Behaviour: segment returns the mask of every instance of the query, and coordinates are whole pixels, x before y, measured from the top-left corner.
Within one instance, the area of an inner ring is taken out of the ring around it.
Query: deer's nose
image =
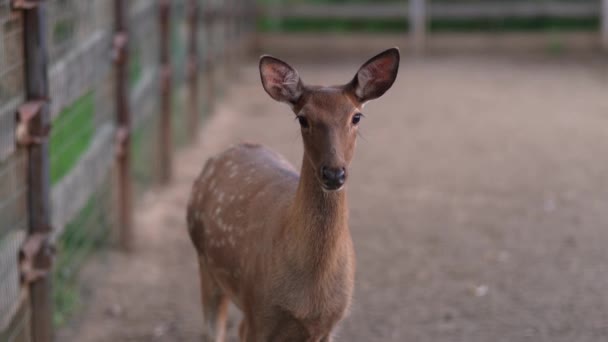
[[[329,190],[335,190],[340,188],[345,183],[346,177],[346,173],[344,168],[332,168],[323,166],[321,170],[321,177],[324,187]]]

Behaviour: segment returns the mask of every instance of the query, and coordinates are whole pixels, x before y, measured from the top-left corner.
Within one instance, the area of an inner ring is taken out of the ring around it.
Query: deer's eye
[[[309,126],[308,120],[305,117],[301,116],[297,116],[297,120],[298,120],[301,127],[304,128],[308,128]]]
[[[360,113],[356,113],[352,118],[352,121],[353,125],[357,125],[360,121],[363,116],[364,115]]]

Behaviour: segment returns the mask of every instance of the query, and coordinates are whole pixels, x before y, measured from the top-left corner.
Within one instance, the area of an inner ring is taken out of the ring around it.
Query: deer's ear
[[[303,90],[303,86],[297,71],[286,63],[276,58],[269,56],[262,56],[260,60],[259,66],[262,84],[266,92],[275,100],[292,104],[296,103],[302,94]]]
[[[373,57],[361,66],[361,67],[350,84],[351,88],[358,100],[362,103],[375,99],[383,95],[393,84],[397,76],[399,67],[400,55],[398,48],[391,48]]]

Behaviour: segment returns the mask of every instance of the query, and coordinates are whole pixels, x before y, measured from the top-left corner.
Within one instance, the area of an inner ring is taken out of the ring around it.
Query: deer
[[[354,289],[355,263],[354,249],[349,226],[346,186],[364,106],[369,101],[379,98],[392,86],[397,76],[400,57],[398,48],[391,48],[375,56],[362,65],[349,83],[337,86],[319,86],[305,85],[294,68],[280,59],[267,55],[260,57],[259,65],[262,87],[272,99],[289,105],[299,124],[304,147],[300,173],[281,155],[260,144],[239,143],[208,159],[193,185],[187,207],[188,232],[197,254],[199,266],[202,307],[204,321],[203,338],[207,341],[223,342],[226,332],[227,307],[230,300],[244,313],[238,329],[239,340],[248,342],[267,341],[332,341],[335,328],[348,313]]]

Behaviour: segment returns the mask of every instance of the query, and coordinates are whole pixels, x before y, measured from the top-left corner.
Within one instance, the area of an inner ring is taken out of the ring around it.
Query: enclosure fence
[[[260,10],[260,15],[278,22],[291,19],[338,20],[387,20],[407,22],[409,36],[407,40],[414,50],[419,50],[423,49],[429,34],[429,23],[433,20],[448,20],[452,21],[473,20],[529,19],[540,18],[585,19],[597,19],[600,23],[599,27],[598,42],[602,48],[608,49],[608,0],[439,0],[359,0],[327,1],[285,0],[267,0]]]
[[[209,114],[224,84],[218,81],[233,68],[252,42],[254,3],[248,0],[88,0],[0,0],[0,341],[52,341],[55,327],[65,321],[68,313],[78,307],[76,277],[86,255],[113,241],[127,252],[133,245],[131,214],[134,202],[152,185],[167,183],[171,178],[172,156],[175,150],[193,140],[204,117]]]

